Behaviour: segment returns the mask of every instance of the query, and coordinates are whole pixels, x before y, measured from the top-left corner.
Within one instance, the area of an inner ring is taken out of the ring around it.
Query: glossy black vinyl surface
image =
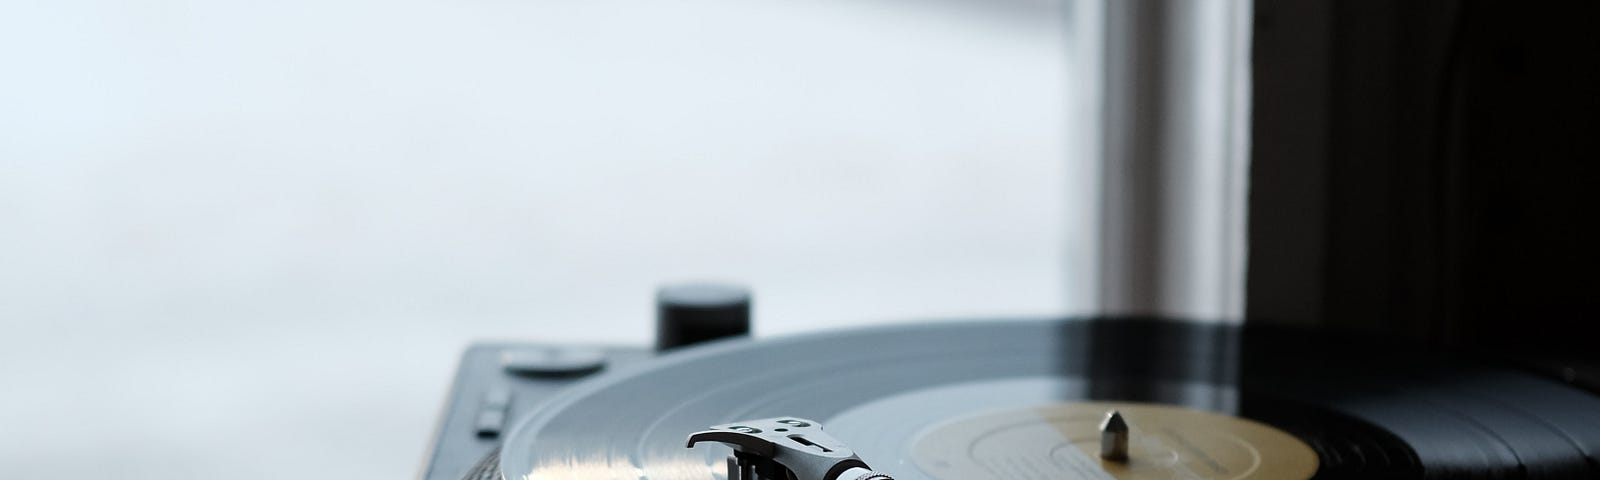
[[[953,414],[997,408],[1091,400],[1154,402],[1222,412],[1264,422],[1298,437],[1316,451],[1322,462],[1316,478],[1595,478],[1600,435],[1600,398],[1561,383],[1503,368],[1417,351],[1407,346],[1307,332],[1132,319],[990,321],[899,326],[771,339],[725,341],[675,352],[651,362],[605,374],[566,392],[522,420],[504,444],[500,466],[507,480],[544,480],[549,478],[714,479],[727,452],[711,448],[685,449],[684,436],[705,426],[752,418],[794,416],[815,419],[877,468],[904,480],[931,478],[906,459],[901,439]],[[906,408],[870,410],[869,406],[910,393],[952,391],[948,399]]]

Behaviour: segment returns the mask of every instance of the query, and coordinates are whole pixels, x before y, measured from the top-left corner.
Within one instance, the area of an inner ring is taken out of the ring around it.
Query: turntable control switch
[[[474,422],[474,430],[479,438],[494,438],[499,436],[504,426],[512,397],[510,392],[504,389],[494,389],[485,393],[479,410]]]
[[[569,347],[540,346],[523,348],[509,348],[501,352],[499,359],[504,370],[509,373],[527,377],[576,377],[599,371],[605,367],[607,362],[606,352],[597,348]]]
[[[723,338],[748,335],[750,331],[751,294],[748,288],[736,285],[709,283],[688,283],[663,286],[657,290],[657,350],[663,351],[675,348]]]

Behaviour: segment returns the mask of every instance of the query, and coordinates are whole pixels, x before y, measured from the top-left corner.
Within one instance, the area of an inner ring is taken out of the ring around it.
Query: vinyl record
[[[890,327],[766,340],[735,340],[688,349],[636,367],[605,374],[551,399],[512,430],[501,450],[500,469],[507,480],[598,479],[725,480],[724,460],[731,450],[721,446],[684,447],[685,436],[708,426],[749,419],[788,416],[814,419],[878,470],[899,479],[1386,478],[1595,478],[1600,434],[1600,398],[1559,383],[1493,366],[1415,352],[1404,346],[1285,330],[1126,319],[1119,320],[999,321]],[[1109,410],[1123,412],[1131,427],[1129,462],[1105,463],[1094,454],[1098,421]]]

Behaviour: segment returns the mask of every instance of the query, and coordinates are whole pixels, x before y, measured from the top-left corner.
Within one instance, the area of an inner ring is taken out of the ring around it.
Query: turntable
[[[660,291],[660,353],[636,349],[517,344],[478,344],[466,352],[423,479],[586,480],[1251,479],[1596,478],[1600,471],[1600,397],[1564,382],[1474,358],[1387,341],[1315,331],[1132,318],[1022,319],[907,325],[756,340],[747,338],[749,296],[737,288],[682,285]]]

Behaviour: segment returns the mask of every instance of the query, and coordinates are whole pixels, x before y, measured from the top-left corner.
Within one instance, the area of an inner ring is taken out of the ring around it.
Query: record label
[[[1216,413],[1164,405],[1118,402],[1075,402],[986,413],[937,425],[919,434],[912,448],[912,457],[919,467],[937,477],[949,479],[978,478],[1136,480],[1159,479],[1277,479],[1311,478],[1318,470],[1318,454],[1294,436],[1262,423]],[[1128,460],[1121,462],[1100,459],[1100,423],[1111,409],[1120,411],[1130,426]]]

